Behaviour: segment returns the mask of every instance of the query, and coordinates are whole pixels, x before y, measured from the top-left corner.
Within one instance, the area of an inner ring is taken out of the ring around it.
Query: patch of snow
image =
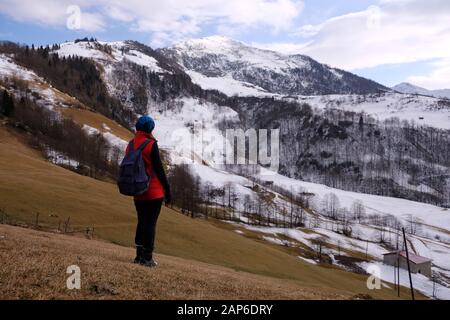
[[[267,97],[277,96],[277,95],[270,93],[259,87],[249,83],[243,81],[235,80],[229,75],[222,77],[208,77],[201,74],[195,71],[185,70],[187,74],[191,77],[192,81],[197,84],[201,87],[206,90],[217,90],[229,96],[269,96]]]
[[[125,151],[126,148],[128,144],[128,142],[124,140],[109,132],[105,132],[104,131],[103,136],[110,144],[112,146],[118,147],[119,149]]]
[[[266,236],[262,236],[262,239],[268,242],[278,245],[283,246],[290,245],[290,242],[285,240],[282,240],[278,238],[270,237]]]
[[[4,78],[5,77],[10,77],[15,76],[21,79],[26,80],[33,80],[37,78],[37,76],[35,73],[24,68],[15,63],[13,59],[3,54],[0,54],[0,77]]]
[[[71,159],[65,155],[59,152],[53,150],[49,150],[46,152],[48,160],[54,164],[59,165],[70,166],[68,167],[76,168],[79,166],[79,162],[75,160]]]
[[[152,57],[142,53],[136,50],[130,50],[130,51],[125,54],[124,53],[124,58],[138,65],[144,66],[148,68],[153,72],[162,73],[166,72],[166,71],[159,67],[156,59]]]
[[[92,42],[82,41],[76,43],[72,41],[70,42],[66,42],[61,44],[59,49],[55,51],[59,56],[63,57],[76,56],[100,60],[104,60],[111,61],[114,57],[100,50],[96,46],[96,42]]]
[[[317,263],[317,262],[311,259],[305,258],[301,256],[298,256],[298,258],[308,263],[316,265]]]
[[[84,124],[82,128],[86,131],[89,135],[100,134],[106,139],[111,147],[116,147],[123,152],[125,152],[128,142],[120,138],[108,131],[102,132],[96,128],[92,127],[88,125]]]

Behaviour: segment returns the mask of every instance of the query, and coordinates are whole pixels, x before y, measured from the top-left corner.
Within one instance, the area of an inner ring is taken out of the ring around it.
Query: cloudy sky
[[[220,34],[263,48],[271,49],[285,53],[301,53],[333,66],[348,70],[390,86],[405,81],[431,89],[450,88],[450,0],[188,0],[39,0],[0,0],[0,39],[24,43],[46,44],[71,40],[78,37],[91,36],[107,41],[130,39],[137,40],[153,47],[167,46],[184,39]]]

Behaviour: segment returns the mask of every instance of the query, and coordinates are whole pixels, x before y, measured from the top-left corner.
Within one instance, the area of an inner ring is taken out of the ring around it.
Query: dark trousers
[[[156,225],[158,217],[159,216],[163,200],[162,198],[160,199],[150,200],[146,201],[142,200],[136,200],[134,201],[138,217],[138,221],[136,231],[135,244],[139,246],[143,246],[146,251],[153,252],[154,246],[154,242],[156,230]]]

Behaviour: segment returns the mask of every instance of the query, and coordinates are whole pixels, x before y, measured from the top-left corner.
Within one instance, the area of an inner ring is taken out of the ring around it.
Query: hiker
[[[135,167],[128,171],[133,175],[132,181],[134,190],[121,191],[121,193],[134,196],[134,203],[136,208],[138,219],[135,238],[136,250],[136,257],[134,262],[149,267],[156,267],[157,263],[153,257],[154,241],[157,221],[164,198],[166,205],[171,202],[171,197],[170,188],[160,157],[157,141],[152,134],[155,124],[154,120],[148,116],[143,116],[138,119],[135,126],[136,130],[135,138],[129,144],[126,150],[126,155],[121,165],[121,171],[127,171],[122,169],[127,156],[132,156],[131,164],[136,166],[137,161],[134,159],[143,160],[142,171],[145,171],[144,178],[136,178],[136,172],[140,170]],[[136,186],[136,180],[145,181],[145,186]],[[130,153],[142,152],[136,156]],[[121,177],[119,177],[119,188],[121,187],[120,182]],[[141,188],[141,191],[136,191],[136,188]],[[131,187],[129,183],[127,187]]]

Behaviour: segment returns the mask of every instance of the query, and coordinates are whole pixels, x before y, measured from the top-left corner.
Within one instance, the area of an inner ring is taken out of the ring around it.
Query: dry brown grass
[[[157,268],[151,269],[131,264],[134,252],[130,249],[107,243],[68,236],[54,234],[4,225],[0,225],[0,299],[348,299],[352,295],[302,287],[290,281],[234,271],[223,267],[162,255],[156,256],[160,264]],[[66,268],[74,264],[81,268],[81,290],[67,290],[66,285]]]
[[[81,125],[85,124],[97,129],[101,132],[106,132],[102,124],[106,124],[111,130],[110,132],[118,137],[122,138],[123,140],[128,141],[133,138],[133,133],[124,127],[118,124],[114,121],[100,114],[91,111],[86,109],[72,108],[59,108],[58,110],[66,117],[72,119],[77,123]]]

